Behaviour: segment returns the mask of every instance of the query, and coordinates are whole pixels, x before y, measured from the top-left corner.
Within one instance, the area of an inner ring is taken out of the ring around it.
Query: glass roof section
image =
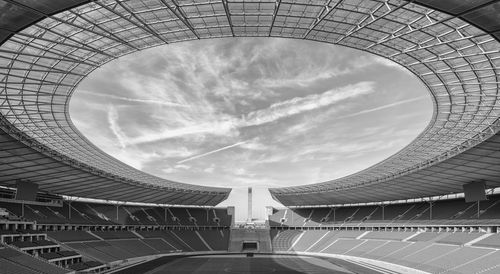
[[[343,0],[239,1],[147,0],[129,1],[104,0],[92,2],[52,15],[47,15],[43,19],[14,34],[0,46],[0,76],[2,84],[0,91],[0,111],[2,119],[24,134],[46,147],[75,161],[132,182],[167,187],[205,191],[228,191],[163,180],[131,168],[102,152],[81,135],[72,123],[68,113],[68,103],[75,88],[82,79],[98,67],[120,56],[149,47],[189,40],[225,37],[280,37],[310,40],[348,46],[382,56],[402,65],[418,76],[431,92],[434,102],[434,115],[429,125],[412,143],[396,154],[378,164],[358,173],[336,180],[313,185],[274,189],[273,194],[349,189],[390,180],[445,160],[494,135],[498,130],[499,104],[498,99],[499,81],[497,71],[500,63],[499,42],[489,34],[457,17],[433,10],[410,1]],[[40,15],[35,9],[17,3],[18,8]],[[398,193],[394,193],[394,198],[400,198]]]

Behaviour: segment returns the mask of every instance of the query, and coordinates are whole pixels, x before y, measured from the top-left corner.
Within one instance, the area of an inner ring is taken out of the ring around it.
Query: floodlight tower
[[[252,221],[252,187],[248,187],[248,210],[247,219],[247,223],[251,223]]]

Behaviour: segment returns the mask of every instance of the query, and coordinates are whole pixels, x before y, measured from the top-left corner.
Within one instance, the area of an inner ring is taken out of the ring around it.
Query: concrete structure
[[[250,223],[252,222],[252,215],[253,217],[252,210],[252,187],[248,187],[248,201],[247,218],[247,222]]]

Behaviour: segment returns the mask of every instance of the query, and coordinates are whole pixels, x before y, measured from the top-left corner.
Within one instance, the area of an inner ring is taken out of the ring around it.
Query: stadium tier
[[[333,254],[367,258],[405,266],[431,273],[491,273],[497,273],[489,270],[499,268],[500,256],[497,234],[476,232],[444,232],[400,231],[366,231],[362,230],[356,231],[330,230],[282,230],[273,232],[273,249],[277,252],[306,252],[318,254]]]
[[[37,260],[34,269],[24,269],[22,273],[31,273],[37,269],[57,268],[60,273],[85,270],[100,272],[138,258],[153,258],[167,254],[199,252],[220,252],[239,253],[244,252],[273,253],[301,253],[371,259],[432,273],[467,273],[471,269],[477,272],[493,268],[500,257],[500,239],[496,232],[500,224],[500,217],[490,212],[487,224],[465,222],[461,219],[456,223],[456,217],[478,218],[461,211],[470,207],[462,199],[434,201],[432,210],[440,219],[424,219],[417,222],[406,222],[427,209],[421,204],[392,204],[389,216],[396,216],[389,220],[380,219],[367,222],[366,216],[374,216],[373,211],[377,210],[376,206],[368,206],[362,210],[358,206],[340,207],[343,222],[330,222],[328,216],[332,215],[331,208],[289,209],[276,211],[270,218],[270,229],[237,229],[215,223],[209,224],[197,221],[213,213],[206,209],[174,208],[164,211],[180,218],[170,225],[158,224],[152,225],[148,222],[140,223],[141,218],[125,217],[134,212],[154,212],[157,208],[127,206],[120,218],[120,206],[79,202],[75,211],[84,211],[89,214],[80,216],[75,223],[58,224],[38,223],[62,216],[68,220],[72,220],[54,212],[71,206],[56,207],[35,205],[24,208],[25,216],[13,216],[12,211],[19,210],[17,203],[2,202],[3,210],[9,214],[0,224],[2,246],[10,268],[15,269],[22,267],[19,256],[29,256],[31,260]],[[485,206],[489,211],[497,204],[498,196],[491,196]],[[301,216],[288,225],[283,220],[283,216]],[[222,215],[225,211],[218,208],[219,219],[231,219],[230,215]],[[250,242],[257,242],[256,248],[244,248]],[[41,217],[40,212],[53,214],[51,218]],[[109,220],[112,212],[116,215],[114,221]],[[480,209],[480,216],[488,212]],[[140,217],[149,220],[146,214]],[[88,220],[87,224],[82,223],[84,219]],[[267,249],[268,240],[271,246]],[[204,226],[196,226],[200,222]],[[399,222],[393,222],[396,217]],[[272,222],[280,219],[279,223]]]
[[[113,205],[82,203],[65,204],[61,207],[34,205],[25,205],[14,202],[1,202],[2,211],[7,213],[0,221],[0,242],[4,251],[2,255],[9,263],[9,273],[66,273],[72,271],[82,271],[101,272],[114,265],[123,263],[130,259],[182,252],[219,252],[228,250],[230,232],[229,227],[232,221],[232,216],[227,214],[227,209],[172,208],[164,209],[131,206],[123,207]],[[36,263],[31,270],[21,265],[22,256],[28,256],[30,260],[37,259]],[[151,214],[162,212],[167,219],[152,223]],[[43,272],[51,268],[57,268],[59,272]],[[63,210],[66,209],[74,211],[71,215]],[[14,212],[20,214],[25,215],[16,216]],[[115,214],[113,221],[111,214]]]
[[[16,216],[20,216],[33,221],[37,221],[38,224],[57,225],[67,224],[104,225],[145,225],[156,226],[160,225],[167,226],[192,226],[196,227],[205,226],[210,226],[227,227],[231,226],[233,219],[226,208],[179,208],[173,207],[169,208],[138,206],[130,206],[77,202],[64,202],[61,207],[14,203],[0,202],[0,207],[8,211]]]
[[[421,224],[424,225],[430,223],[444,225],[448,224],[459,225],[497,225],[500,218],[500,195],[490,195],[488,200],[477,203],[466,203],[464,199],[436,200],[432,202],[405,203],[361,206],[345,206],[319,208],[280,209],[275,211],[269,218],[269,225],[272,227],[316,227],[337,225],[352,226],[376,226],[377,224],[392,225],[404,225],[408,226]]]

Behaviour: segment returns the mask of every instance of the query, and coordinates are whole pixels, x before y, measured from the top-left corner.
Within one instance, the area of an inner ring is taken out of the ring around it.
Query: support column
[[[68,219],[71,220],[71,200],[69,200],[68,205]]]
[[[478,199],[477,204],[477,217],[479,220],[480,214],[480,202]]]
[[[118,223],[119,217],[119,205],[116,205],[116,220]]]
[[[432,217],[433,213],[432,211],[433,207],[433,203],[431,199],[429,202],[429,209],[430,215],[429,219],[432,220]]]

